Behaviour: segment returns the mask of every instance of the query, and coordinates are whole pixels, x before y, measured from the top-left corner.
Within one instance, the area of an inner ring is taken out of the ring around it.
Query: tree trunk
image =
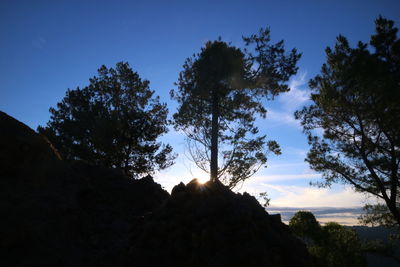
[[[211,153],[210,174],[210,180],[214,182],[217,180],[218,172],[218,132],[219,107],[218,90],[214,89],[213,91],[212,100],[212,120],[211,141]]]
[[[398,225],[399,227],[400,225],[400,213],[396,205],[396,202],[394,201],[387,200],[386,203],[389,210],[392,214]]]

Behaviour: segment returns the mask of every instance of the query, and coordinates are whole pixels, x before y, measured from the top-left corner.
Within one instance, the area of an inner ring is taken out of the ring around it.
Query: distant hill
[[[351,227],[347,227],[356,231],[360,239],[365,240],[381,240],[385,242],[389,242],[388,237],[390,236],[389,235],[398,233],[398,229],[394,228],[382,227],[383,226],[378,227],[358,226],[349,226]]]
[[[386,244],[390,244],[389,236],[393,234],[399,233],[399,230],[395,228],[379,227],[357,226],[347,227],[356,231],[360,239],[364,241],[368,241],[381,240]],[[381,254],[371,253],[367,253],[366,256],[369,267],[400,267],[400,261],[396,260],[392,257],[388,257]],[[392,244],[394,244],[394,256],[398,259],[400,259],[400,241],[398,240]]]

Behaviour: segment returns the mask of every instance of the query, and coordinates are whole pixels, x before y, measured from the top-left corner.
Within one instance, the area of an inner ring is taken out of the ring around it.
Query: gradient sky
[[[334,186],[330,189],[321,189],[309,186],[309,181],[317,179],[321,176],[310,170],[304,160],[308,146],[298,122],[294,120],[293,112],[308,103],[309,92],[307,84],[308,80],[317,74],[325,58],[324,48],[333,45],[338,34],[346,35],[353,46],[359,39],[366,42],[374,30],[374,19],[379,15],[395,21],[397,28],[400,24],[400,0],[359,0],[355,1],[325,0],[259,1],[38,1],[1,0],[0,5],[0,109],[35,129],[49,120],[50,115],[48,109],[62,99],[67,89],[86,86],[89,78],[95,75],[98,68],[103,64],[112,68],[118,61],[127,61],[141,77],[150,81],[151,88],[168,104],[171,116],[177,106],[169,97],[169,92],[177,78],[185,59],[198,51],[207,40],[214,40],[221,36],[223,40],[239,47],[244,46],[241,37],[255,33],[262,27],[270,27],[273,41],[284,39],[287,48],[296,47],[303,55],[299,63],[299,73],[289,82],[292,91],[267,104],[268,118],[258,122],[262,133],[266,133],[270,139],[275,139],[282,147],[283,155],[269,157],[268,168],[262,170],[244,184],[243,189],[252,194],[267,191],[271,198],[271,206],[296,207],[350,207],[363,205],[366,201],[364,196],[340,185]],[[179,133],[172,131],[161,139],[171,144],[179,155],[174,166],[156,175],[156,180],[169,190],[180,181],[188,182],[194,177],[206,177],[186,159],[184,137]]]

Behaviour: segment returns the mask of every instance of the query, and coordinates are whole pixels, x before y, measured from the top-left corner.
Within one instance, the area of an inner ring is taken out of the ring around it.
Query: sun
[[[209,182],[209,178],[205,176],[199,176],[201,177],[196,177],[197,181],[201,184],[203,184],[207,182],[208,180]]]

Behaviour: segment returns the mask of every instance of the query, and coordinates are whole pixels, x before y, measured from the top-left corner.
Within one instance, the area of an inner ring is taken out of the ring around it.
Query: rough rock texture
[[[209,182],[203,185],[194,180],[187,185],[181,184],[175,186],[169,199],[159,209],[138,221],[132,236],[129,262],[134,266],[273,266],[316,266],[316,262],[308,253],[305,245],[293,236],[286,225],[281,222],[279,217],[268,215],[255,198],[247,194],[236,194],[218,182],[213,183]]]
[[[89,166],[81,162],[69,163],[62,161],[57,152],[47,140],[25,125],[0,111],[0,236],[1,266],[120,266],[128,248],[131,226],[138,216],[142,216],[159,206],[170,195],[149,177],[139,180],[130,180],[119,171],[95,166]]]

